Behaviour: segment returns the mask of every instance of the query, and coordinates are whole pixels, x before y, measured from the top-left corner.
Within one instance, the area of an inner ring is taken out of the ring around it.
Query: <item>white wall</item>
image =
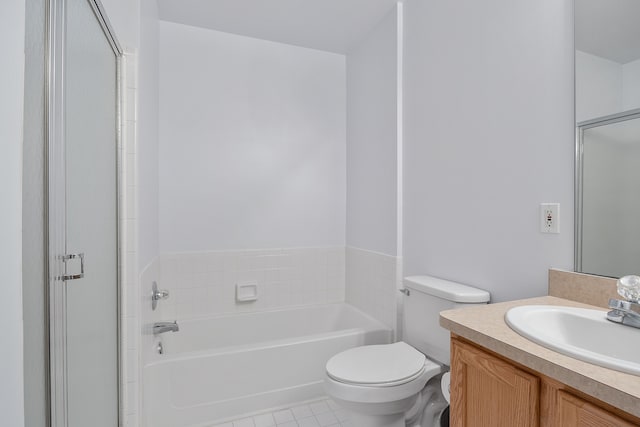
[[[400,264],[398,242],[398,76],[398,10],[394,7],[347,55],[347,166],[346,287],[345,300],[391,328],[396,329],[396,304],[398,273]]]
[[[623,98],[622,93],[623,84],[622,67],[619,63],[580,51],[576,51],[576,121],[579,122],[616,113],[622,111]]]
[[[43,238],[45,227],[45,190],[43,184],[45,180],[45,87],[46,59],[45,54],[46,28],[46,4],[39,0],[26,0],[25,21],[25,74],[22,176],[22,260],[22,299],[24,374],[25,406],[24,410],[25,426],[30,427],[45,426],[48,416],[46,403],[49,391],[46,384],[48,351],[45,342],[46,333],[45,328],[46,305],[44,281],[45,273],[45,242]]]
[[[622,69],[623,89],[623,109],[628,110],[640,108],[640,59],[639,59],[623,65]]]
[[[640,108],[640,60],[623,64],[576,50],[576,121],[579,122],[625,111]]]
[[[347,209],[346,243],[350,246],[395,256],[397,252],[397,103],[397,13],[394,8],[362,42],[348,53],[347,58]]]
[[[397,327],[402,326],[398,322],[397,300],[400,294],[397,289],[398,277],[401,270],[401,259],[398,257],[347,246],[346,251],[346,278],[345,301],[361,310],[398,333]]]
[[[345,58],[340,55],[165,22],[160,22],[160,253],[202,250],[321,246],[344,246],[345,231]]]
[[[100,0],[105,9],[110,22],[116,34],[117,39],[122,46],[130,50],[138,48],[140,43],[140,36],[141,0]]]
[[[137,201],[138,235],[138,266],[140,271],[158,256],[159,244],[159,109],[159,34],[158,8],[156,0],[141,0],[140,45],[138,60],[138,110],[136,124],[137,128],[137,142],[136,147],[137,161],[137,181],[138,197]],[[136,127],[131,131],[136,132]]]
[[[3,425],[18,427],[24,425],[23,366],[22,280],[21,238],[22,174],[22,141],[24,81],[25,0],[6,0],[0,3],[0,44],[3,54],[3,64],[0,68],[0,136],[2,151],[0,158],[0,197],[2,201],[0,212],[0,269],[3,275],[2,294],[0,301],[0,324],[4,325],[2,347],[0,354],[0,410]]]
[[[404,275],[428,274],[477,286],[491,291],[493,302],[547,293],[547,268],[552,267],[571,269],[573,262],[573,157],[574,150],[572,1],[543,0],[534,2],[488,1],[407,0],[405,4],[404,123]],[[540,202],[559,202],[561,206],[561,234],[539,234],[539,206]]]

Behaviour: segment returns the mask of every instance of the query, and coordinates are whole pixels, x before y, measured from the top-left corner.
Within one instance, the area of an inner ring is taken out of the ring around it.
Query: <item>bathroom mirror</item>
[[[640,190],[640,106],[640,1],[634,0],[575,0],[576,123],[576,222],[575,269],[579,272],[615,277],[640,273]]]

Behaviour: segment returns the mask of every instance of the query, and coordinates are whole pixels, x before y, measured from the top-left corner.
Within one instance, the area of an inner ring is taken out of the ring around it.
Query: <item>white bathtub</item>
[[[236,416],[323,396],[322,382],[326,361],[334,354],[354,346],[391,342],[391,330],[348,304],[330,304],[264,312],[231,315],[179,322],[180,332],[162,334],[164,353],[143,368],[143,401],[146,427],[206,426]]]

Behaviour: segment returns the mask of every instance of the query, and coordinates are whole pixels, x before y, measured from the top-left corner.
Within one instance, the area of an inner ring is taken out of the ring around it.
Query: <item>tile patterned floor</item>
[[[215,425],[211,427],[352,427],[346,412],[329,399],[324,399],[317,401],[293,406],[290,408],[254,416],[241,418],[227,423]]]

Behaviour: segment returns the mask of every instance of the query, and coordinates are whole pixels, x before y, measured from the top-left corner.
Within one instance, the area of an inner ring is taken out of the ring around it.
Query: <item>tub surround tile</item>
[[[126,368],[127,366],[126,373],[126,379],[127,383],[133,383],[138,381],[138,349],[129,349],[127,351]]]
[[[135,139],[137,129],[136,122],[129,122],[126,129],[124,134],[126,139],[126,150],[127,154],[137,154],[137,142]]]
[[[548,294],[553,296],[604,308],[608,308],[608,300],[611,298],[619,299],[616,285],[617,279],[556,269],[549,269],[549,282]]]
[[[401,274],[400,269],[400,258],[362,249],[351,247],[346,247],[346,301],[378,320],[395,331],[397,324],[397,306],[396,302]]]
[[[138,408],[137,404],[139,400],[138,398],[139,394],[138,384],[136,381],[131,383],[127,383],[125,390],[126,396],[126,403],[125,410],[127,415],[133,415],[137,413]]]
[[[125,102],[129,105],[135,106],[133,108],[125,108],[125,112],[126,112],[125,116],[127,121],[137,121],[137,115],[135,105],[136,93],[136,88],[127,88],[125,96]]]
[[[156,322],[174,319],[167,307],[162,304],[166,301],[159,301],[156,311],[152,310],[151,291],[153,281],[159,283],[159,261],[156,257],[148,266],[144,268],[140,275],[140,281],[141,295],[139,299],[140,303],[140,310],[142,325],[139,325],[139,330],[141,334],[141,352],[140,356],[143,364],[154,358],[158,341],[157,337],[152,334],[151,325]]]
[[[137,413],[135,414],[129,414],[125,415],[124,420],[124,426],[134,426],[139,425],[138,422],[138,415]]]
[[[120,264],[121,296],[121,323],[120,360],[123,373],[120,384],[123,421],[125,427],[139,427],[140,402],[138,398],[140,392],[139,371],[141,340],[139,331],[141,315],[139,302],[140,296],[137,253],[137,210],[136,195],[137,191],[136,166],[137,162],[136,147],[136,119],[135,112],[137,108],[137,61],[135,52],[126,48],[122,62],[124,83],[122,87],[123,111],[122,131],[118,146],[119,166],[120,170],[118,195],[119,209],[118,217],[120,232],[120,248],[121,254]]]
[[[164,254],[160,256],[160,267],[159,287],[170,291],[171,297],[161,304],[162,315],[168,319],[182,320],[224,314],[258,311],[300,305],[320,304],[344,301],[345,287],[345,249],[341,247],[304,248],[201,252]],[[236,283],[258,282],[258,300],[251,302],[237,302],[235,298]]]

